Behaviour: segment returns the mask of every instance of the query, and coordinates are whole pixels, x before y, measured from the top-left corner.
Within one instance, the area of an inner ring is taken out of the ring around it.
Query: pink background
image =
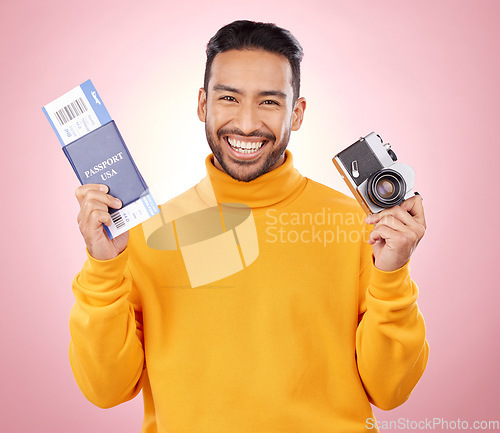
[[[77,204],[73,194],[78,183],[40,107],[91,77],[147,180],[165,200],[192,185],[204,175],[203,160],[208,151],[202,126],[195,113],[197,92],[202,84],[206,42],[221,25],[240,18],[275,22],[292,31],[304,47],[302,95],[309,101],[302,130],[292,135],[290,148],[301,173],[346,192],[330,160],[333,154],[374,129],[393,144],[401,162],[412,164],[417,173],[417,190],[423,194],[429,229],[412,260],[412,274],[421,290],[419,305],[426,319],[431,354],[426,373],[408,402],[392,412],[375,411],[380,420],[443,418],[447,420],[499,420],[499,329],[498,238],[499,195],[497,169],[500,158],[498,130],[499,112],[500,41],[498,1],[399,1],[255,0],[243,6],[233,0],[214,2],[184,0],[170,4],[165,1],[3,1],[0,12],[1,76],[1,223],[2,237],[0,286],[2,295],[0,370],[2,374],[0,430],[7,432],[139,432],[142,419],[141,399],[107,410],[98,409],[84,399],[73,380],[68,360],[68,316],[73,300],[70,283],[84,260],[84,246],[76,224]]]

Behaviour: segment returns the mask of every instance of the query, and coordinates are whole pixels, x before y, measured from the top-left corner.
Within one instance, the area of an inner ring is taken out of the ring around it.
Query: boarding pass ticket
[[[63,147],[69,144],[112,120],[100,97],[91,81],[89,79],[42,108]],[[159,210],[150,192],[146,190],[139,198],[121,209],[111,211],[112,224],[104,227],[111,239],[125,232],[155,215]]]

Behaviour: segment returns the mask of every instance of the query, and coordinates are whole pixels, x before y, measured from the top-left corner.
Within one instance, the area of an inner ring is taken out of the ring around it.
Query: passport
[[[146,184],[135,164],[114,121],[110,121],[69,144],[64,146],[63,150],[74,170],[81,184],[97,183],[107,185],[109,189],[109,194],[120,199],[125,206],[138,199],[148,189]]]
[[[111,118],[90,79],[83,83],[45,106],[42,109],[62,145],[62,148],[81,184],[106,184],[109,189],[109,194],[120,199],[123,204],[119,210],[110,209],[112,223],[110,227],[103,225],[110,240],[159,213],[159,209],[136,165],[115,123]]]

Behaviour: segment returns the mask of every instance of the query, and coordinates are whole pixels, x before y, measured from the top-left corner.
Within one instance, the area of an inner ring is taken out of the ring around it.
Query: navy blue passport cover
[[[123,207],[136,200],[147,190],[147,185],[138,170],[117,128],[114,121],[110,121],[62,148],[82,184],[94,183],[107,185],[109,189],[109,194],[120,199],[123,203]]]

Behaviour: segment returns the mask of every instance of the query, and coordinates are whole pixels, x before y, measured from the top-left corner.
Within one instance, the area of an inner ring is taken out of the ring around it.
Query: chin
[[[224,171],[229,175],[236,180],[243,182],[249,182],[257,178],[266,172],[264,166],[258,167],[252,167],[250,170],[246,169],[250,165],[257,165],[255,164],[249,164],[245,162],[240,163],[221,164]]]

